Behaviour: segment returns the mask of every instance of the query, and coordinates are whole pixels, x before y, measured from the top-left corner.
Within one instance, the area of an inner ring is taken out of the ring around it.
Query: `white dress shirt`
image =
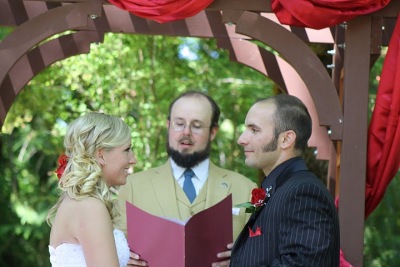
[[[200,194],[199,193],[206,181],[209,173],[209,160],[207,157],[207,159],[203,161],[195,166],[191,168],[195,175],[195,176],[192,177],[192,181],[196,191],[196,195]],[[184,178],[184,175],[183,175],[186,169],[182,167],[177,165],[172,158],[169,158],[172,170],[173,175],[176,180],[183,189]]]

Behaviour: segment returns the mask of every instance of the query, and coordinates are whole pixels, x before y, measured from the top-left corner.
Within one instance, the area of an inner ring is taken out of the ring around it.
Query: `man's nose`
[[[184,133],[182,134],[189,135],[192,133],[191,128],[191,126],[189,125],[185,125],[182,132]]]
[[[239,137],[237,141],[238,144],[242,146],[246,144],[247,142],[244,136],[244,133],[242,133]]]

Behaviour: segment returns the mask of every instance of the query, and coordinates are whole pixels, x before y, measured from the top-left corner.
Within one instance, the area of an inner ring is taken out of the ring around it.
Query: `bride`
[[[49,251],[52,267],[80,267],[91,266],[102,267],[127,266],[130,252],[124,235],[121,231],[114,229],[113,225],[118,215],[116,200],[112,192],[113,186],[125,185],[128,174],[132,172],[132,165],[136,164],[136,159],[131,149],[131,130],[120,118],[100,113],[89,113],[71,122],[64,140],[65,152],[59,159],[59,167],[56,172],[60,180],[59,185],[61,192],[58,202],[50,209],[47,220],[51,227]]]

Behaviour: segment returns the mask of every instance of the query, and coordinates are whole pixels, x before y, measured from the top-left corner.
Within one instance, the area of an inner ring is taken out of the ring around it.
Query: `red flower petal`
[[[251,203],[256,206],[262,206],[264,202],[266,196],[266,192],[265,189],[261,188],[255,188],[252,190],[252,194]]]
[[[55,172],[57,175],[58,179],[60,179],[65,170],[69,157],[64,154],[62,154],[58,159],[58,167],[55,171]]]

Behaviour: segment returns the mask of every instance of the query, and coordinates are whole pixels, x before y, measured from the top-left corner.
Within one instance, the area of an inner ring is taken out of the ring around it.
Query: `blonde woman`
[[[132,172],[136,159],[131,149],[131,130],[120,118],[100,113],[89,113],[77,119],[70,124],[64,140],[65,154],[59,160],[60,165],[56,172],[60,179],[59,186],[61,193],[59,200],[50,210],[48,216],[48,222],[51,227],[49,251],[52,267],[83,267],[87,266],[106,267],[126,266],[129,258],[129,249],[124,235],[121,231],[114,229],[113,225],[118,215],[117,206],[115,202],[115,197],[112,191],[114,187],[125,184],[127,176]]]

